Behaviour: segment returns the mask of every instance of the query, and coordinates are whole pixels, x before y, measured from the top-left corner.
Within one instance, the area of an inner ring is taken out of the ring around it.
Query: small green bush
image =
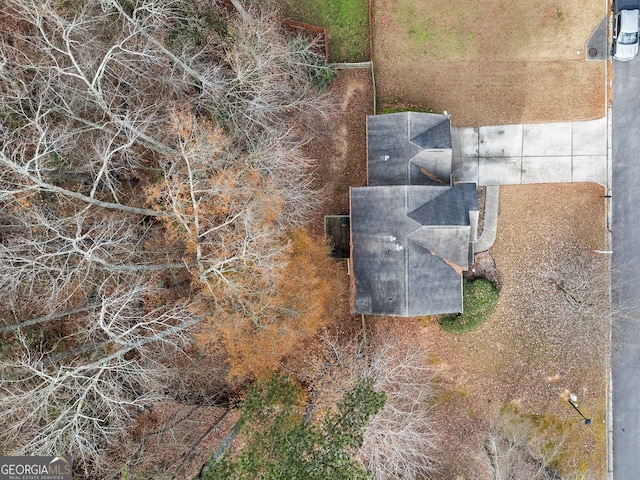
[[[493,311],[497,303],[499,296],[497,286],[492,282],[485,278],[479,278],[472,281],[464,281],[463,292],[463,304],[464,312],[459,314],[443,315],[438,320],[441,327],[444,331],[451,333],[464,333],[473,330],[489,317]]]
[[[443,112],[431,108],[415,106],[384,106],[379,108],[377,114],[385,114],[407,112],[435,113],[440,114]]]

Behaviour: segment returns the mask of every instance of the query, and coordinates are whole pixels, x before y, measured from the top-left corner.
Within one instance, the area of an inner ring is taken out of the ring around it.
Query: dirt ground
[[[370,68],[337,71],[337,79],[330,88],[336,99],[334,113],[325,121],[319,122],[315,127],[316,139],[305,147],[305,152],[309,157],[317,160],[318,164],[316,175],[318,186],[322,191],[325,201],[315,223],[321,225],[323,216],[330,214],[349,214],[349,186],[365,186],[367,182],[366,155],[366,116],[373,114],[373,91]]]
[[[467,0],[452,2],[441,0],[377,0],[374,4],[373,32],[377,95],[380,106],[409,105],[449,112],[455,126],[474,126],[519,123],[594,119],[604,116],[605,63],[585,61],[585,45],[592,32],[607,12],[605,5],[601,0],[570,1],[550,0],[477,1]]]
[[[543,277],[544,272],[559,262],[578,256],[595,257],[603,272],[607,272],[606,256],[598,258],[593,249],[606,250],[603,188],[593,184],[554,184],[502,187],[501,192],[497,239],[489,254],[482,254],[483,262],[494,259],[501,290],[500,302],[492,317],[475,331],[462,335],[449,335],[440,329],[435,319],[410,319],[367,317],[367,325],[371,335],[383,334],[424,342],[430,350],[432,363],[439,373],[443,388],[433,407],[446,446],[438,454],[441,470],[438,480],[472,479],[471,469],[488,423],[508,404],[539,423],[568,435],[560,463],[566,469],[591,468],[601,473],[605,466],[605,428],[604,421],[605,361],[608,349],[606,322],[587,325],[558,315],[561,298],[557,288]],[[369,76],[366,70],[340,72],[333,89],[340,98],[338,112],[319,141],[309,145],[309,152],[320,160],[319,177],[328,199],[323,213],[348,213],[348,185],[366,185],[365,115],[371,111]],[[347,302],[336,302],[337,330],[347,337],[360,328],[360,318],[343,311]],[[588,428],[565,399],[570,390],[578,395],[581,408],[593,419]],[[348,291],[349,285],[345,264],[344,277],[334,279]]]
[[[588,466],[599,473],[604,473],[604,419],[605,365],[608,345],[606,320],[589,326],[572,318],[559,318],[553,311],[561,308],[562,299],[554,285],[544,281],[543,275],[547,268],[571,255],[597,255],[593,249],[605,249],[603,188],[593,184],[502,186],[497,239],[490,252],[496,263],[501,291],[499,304],[490,319],[473,332],[460,335],[447,334],[440,329],[434,318],[421,322],[404,319],[368,319],[373,329],[397,336],[409,336],[422,339],[433,356],[432,362],[440,373],[446,393],[436,404],[434,411],[448,447],[439,452],[442,479],[474,479],[469,469],[479,451],[481,436],[488,422],[497,416],[506,405],[513,405],[523,414],[568,435],[560,465],[573,470]],[[565,399],[569,391],[577,393],[582,409],[592,418],[592,425],[586,426]],[[600,267],[606,272],[607,264],[604,258]]]

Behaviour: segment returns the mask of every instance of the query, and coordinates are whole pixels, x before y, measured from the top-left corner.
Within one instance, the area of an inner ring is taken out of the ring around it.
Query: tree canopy
[[[69,451],[83,466],[104,464],[102,457],[131,419],[164,396],[176,358],[198,343],[239,352],[247,349],[241,342],[265,343],[265,337],[310,336],[322,323],[322,316],[303,322],[309,308],[293,298],[280,299],[283,284],[296,279],[292,263],[307,260],[296,252],[289,232],[304,225],[319,201],[311,180],[314,163],[302,153],[310,119],[327,112],[327,96],[317,80],[331,75],[310,41],[285,30],[269,4],[243,9],[243,15],[213,1],[99,0],[59,1],[6,0],[0,7],[0,230],[0,373],[3,378],[0,399],[0,439],[7,452],[32,455]],[[278,337],[268,366],[252,365],[252,356],[234,355],[229,361],[242,375],[257,375],[274,368],[295,342]]]

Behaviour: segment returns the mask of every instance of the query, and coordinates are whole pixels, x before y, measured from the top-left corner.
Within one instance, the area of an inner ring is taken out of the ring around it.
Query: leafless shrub
[[[547,335],[553,335],[556,341],[580,349],[588,348],[590,353],[606,348],[607,344],[602,342],[602,338],[606,338],[609,321],[613,313],[610,296],[610,278],[609,257],[589,250],[574,250],[552,263],[542,266],[540,278],[542,282],[539,289],[528,298],[534,308],[534,313],[545,322]]]
[[[581,252],[563,259],[562,261],[549,265],[543,273],[543,277],[552,283],[562,295],[564,302],[562,311],[573,312],[586,320],[605,316],[609,308],[609,286],[610,280],[609,271],[605,264],[606,258],[593,253]]]
[[[568,434],[555,435],[551,438],[534,426],[527,418],[510,411],[491,421],[485,434],[480,440],[482,447],[477,459],[475,470],[475,478],[482,480],[489,478],[497,480],[595,480],[596,476],[590,472],[572,472],[562,475],[553,468],[554,463],[563,452]]]
[[[438,470],[433,454],[438,447],[438,433],[430,413],[433,394],[433,370],[428,364],[425,350],[418,346],[407,346],[388,338],[376,346],[366,347],[359,337],[343,344],[330,336],[323,336],[322,341],[323,358],[304,372],[297,372],[302,376],[308,375],[307,380],[310,384],[312,403],[317,415],[331,408],[340,392],[352,387],[359,378],[373,378],[375,389],[387,392],[387,401],[382,411],[373,418],[365,431],[364,442],[359,453],[362,463],[376,479],[419,479],[428,478]]]

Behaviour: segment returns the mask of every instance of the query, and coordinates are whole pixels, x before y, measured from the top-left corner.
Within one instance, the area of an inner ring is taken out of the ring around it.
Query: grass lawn
[[[366,61],[370,59],[369,46],[369,27],[368,0],[278,0],[286,16],[295,20],[301,21],[322,27],[326,30],[329,40],[330,57],[332,62],[353,62]]]
[[[509,2],[464,0],[453,2],[417,0],[375,0],[372,29],[378,106],[414,105],[450,112],[455,126],[475,126],[594,119],[604,115],[604,62],[586,62],[584,49],[586,41],[608,10],[600,0],[533,1],[529,0],[513,0]]]

